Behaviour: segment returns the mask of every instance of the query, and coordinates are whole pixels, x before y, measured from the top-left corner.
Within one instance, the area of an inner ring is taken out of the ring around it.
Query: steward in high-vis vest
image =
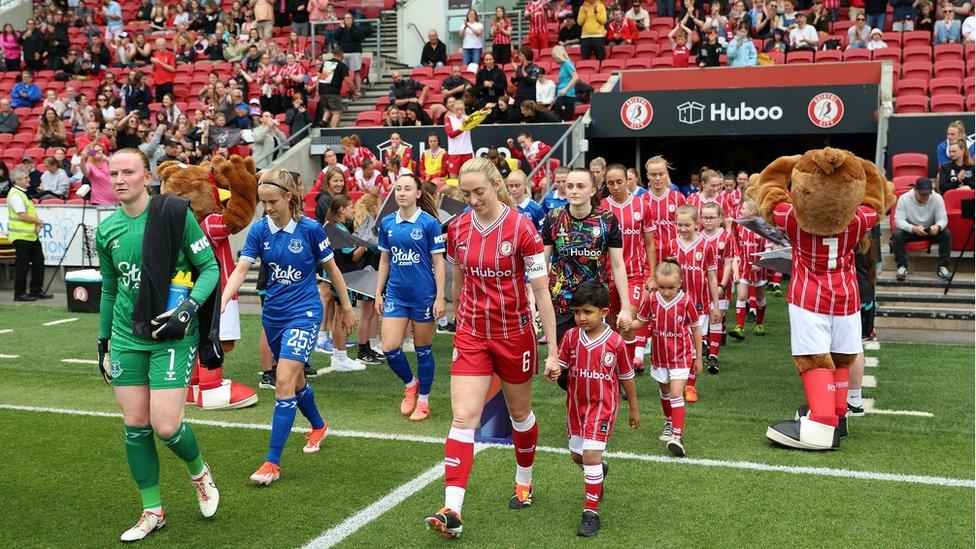
[[[51,299],[52,295],[43,291],[43,281],[45,265],[42,247],[38,235],[44,223],[37,215],[34,204],[25,192],[30,184],[29,168],[18,166],[11,171],[12,186],[7,197],[8,223],[8,236],[14,246],[16,253],[16,266],[14,301],[28,302],[40,299]],[[27,280],[28,270],[30,270],[30,293],[27,292]]]

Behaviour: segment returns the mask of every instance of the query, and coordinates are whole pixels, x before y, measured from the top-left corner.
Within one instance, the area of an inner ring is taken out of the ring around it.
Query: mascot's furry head
[[[229,160],[217,156],[199,165],[187,165],[174,161],[163,162],[157,169],[161,183],[161,192],[178,196],[188,199],[195,216],[200,222],[210,214],[221,213],[224,217],[224,221],[230,233],[237,233],[249,226],[256,210],[258,200],[257,191],[257,177],[254,162],[251,157],[243,158],[234,154]]]
[[[754,180],[750,178],[749,196],[756,201],[759,212],[770,221],[775,206],[786,201],[792,203],[800,226],[806,232],[822,236],[830,236],[844,231],[851,222],[858,207],[863,204],[877,211],[880,218],[895,204],[894,185],[884,178],[873,163],[858,157],[848,151],[829,147],[809,151],[801,155],[781,157],[769,164]]]

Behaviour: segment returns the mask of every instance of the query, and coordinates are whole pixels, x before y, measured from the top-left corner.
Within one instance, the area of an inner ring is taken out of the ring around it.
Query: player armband
[[[531,256],[525,257],[524,260],[525,272],[528,279],[531,280],[545,276],[547,272],[545,257],[543,253],[539,253]]]

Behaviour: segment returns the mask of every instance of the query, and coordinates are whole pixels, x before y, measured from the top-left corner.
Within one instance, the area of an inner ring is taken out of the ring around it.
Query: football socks
[[[685,403],[683,395],[670,398],[670,403],[672,422],[672,427],[674,436],[682,436],[685,420]]]
[[[834,371],[835,399],[835,408],[838,418],[842,418],[846,417],[847,411],[848,388],[850,376],[850,369],[845,367],[837,367]]]
[[[319,429],[324,428],[325,424],[316,405],[313,391],[309,384],[306,382],[305,386],[296,393],[297,403],[298,408],[301,412],[309,421],[313,429]]]
[[[144,510],[161,508],[161,498],[158,485],[159,479],[159,461],[152,430],[150,426],[132,426],[124,425],[125,439],[125,449],[131,475],[139,490]]]
[[[418,366],[418,377],[420,381],[419,395],[429,395],[433,383],[435,370],[435,363],[434,356],[432,352],[432,345],[415,345],[415,351],[417,356]]]
[[[519,422],[512,419],[513,433],[513,441],[515,448],[517,471],[515,480],[517,484],[532,485],[532,471],[538,437],[538,426],[534,411],[530,411],[525,420]]]
[[[280,465],[281,454],[289,436],[294,423],[298,402],[298,397],[284,399],[277,399],[273,416],[271,433],[269,443],[269,448],[266,460],[276,465]]]
[[[722,335],[724,331],[724,325],[720,323],[711,324],[710,322],[709,327],[708,339],[709,355],[717,356],[719,354],[719,350],[721,343]]]
[[[671,400],[669,395],[662,392],[660,392],[660,396],[661,404],[665,419],[669,422],[672,422],[672,413]]]
[[[160,438],[170,450],[186,463],[189,474],[195,477],[200,475],[204,469],[204,463],[195,434],[191,427],[185,423],[181,423],[180,427],[170,439]]]
[[[602,464],[583,466],[585,488],[585,509],[597,512],[602,494],[604,477]]]
[[[405,354],[402,351],[400,347],[391,351],[384,352],[388,364],[392,371],[406,384],[410,384],[414,378]]]
[[[473,463],[474,445],[474,429],[463,429],[452,427],[445,443],[444,453],[445,477],[445,507],[460,513],[464,498],[464,494],[468,481]]]
[[[831,370],[824,368],[816,368],[802,372],[801,376],[808,405],[810,409],[810,420],[836,427],[838,423],[836,412],[834,374]]]
[[[766,300],[764,295],[762,299],[757,300],[757,308],[756,319],[755,323],[758,325],[760,324],[764,324],[764,320],[766,309]]]
[[[746,320],[747,314],[747,304],[746,300],[736,300],[736,325],[741,328],[744,328]]]

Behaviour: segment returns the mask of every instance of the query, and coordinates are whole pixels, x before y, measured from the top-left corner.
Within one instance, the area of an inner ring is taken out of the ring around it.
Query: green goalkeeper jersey
[[[132,319],[138,298],[141,275],[143,243],[149,207],[138,216],[130,217],[120,208],[99,224],[97,232],[96,244],[102,279],[102,291],[100,313],[100,339],[111,337],[113,347],[119,346],[137,350],[151,350],[172,345],[163,341],[159,342],[135,337],[132,331]],[[175,264],[175,271],[188,272],[192,267],[199,273],[190,294],[191,298],[202,304],[214,290],[219,280],[219,268],[209,242],[192,213],[187,209],[181,249]],[[186,334],[186,339],[192,341],[198,339],[198,321],[194,317]]]

